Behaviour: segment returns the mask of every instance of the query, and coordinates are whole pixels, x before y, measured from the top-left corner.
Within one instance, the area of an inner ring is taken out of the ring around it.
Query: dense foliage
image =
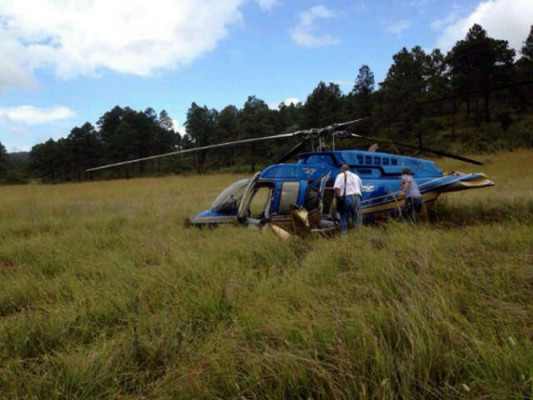
[[[104,163],[112,163],[130,159],[141,158],[150,155],[173,151],[179,143],[179,135],[173,131],[171,119],[164,109],[158,116],[154,110],[149,108],[143,112],[137,112],[127,107],[123,108],[117,106],[105,113],[97,122],[98,130],[88,122],[80,127],[75,127],[67,138],[63,138],[56,141],[52,139],[33,147],[30,153],[31,169],[35,175],[51,181],[64,180],[82,180],[85,176],[85,169]],[[142,162],[139,167],[140,173],[144,171],[145,166]]]
[[[8,156],[5,148],[0,142],[0,178],[4,177],[8,169],[9,162],[8,160]]]
[[[280,104],[277,109],[270,109],[264,101],[251,95],[241,109],[231,104],[220,111],[193,102],[187,113],[186,132],[175,132],[171,118],[164,109],[159,115],[151,108],[141,112],[117,106],[103,115],[94,127],[89,123],[73,129],[68,137],[55,141],[51,139],[33,147],[30,154],[32,175],[48,181],[83,180],[88,167],[140,158],[152,155],[239,139],[271,135],[304,128],[325,126],[332,123],[368,116],[372,117],[371,123],[358,128],[368,133],[392,140],[426,142],[448,149],[456,147],[459,151],[490,151],[502,148],[529,146],[533,143],[532,99],[533,53],[533,27],[518,57],[505,40],[492,39],[483,28],[477,24],[445,55],[437,48],[429,54],[417,45],[410,50],[403,48],[393,56],[393,62],[385,78],[376,91],[374,76],[369,66],[363,65],[359,70],[352,90],[344,95],[338,84],[320,82],[303,104]],[[291,143],[267,142],[247,145],[240,149],[225,149],[118,168],[97,176],[127,176],[147,172],[178,172],[183,170],[258,165],[267,164],[291,147]],[[0,153],[0,175],[2,170]]]

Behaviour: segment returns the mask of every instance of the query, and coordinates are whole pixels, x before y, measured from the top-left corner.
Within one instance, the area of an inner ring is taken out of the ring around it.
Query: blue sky
[[[419,45],[428,50],[438,47],[445,51],[462,38],[473,23],[481,23],[491,36],[509,40],[512,47],[518,49],[527,36],[533,20],[533,0],[446,1],[436,0],[375,1],[365,0],[294,1],[284,0],[94,0],[0,0],[0,112],[0,141],[10,151],[29,150],[33,145],[49,139],[67,136],[72,128],[88,121],[94,124],[101,115],[116,105],[142,110],[152,106],[156,111],[167,110],[181,134],[187,110],[192,102],[218,109],[230,104],[241,107],[249,95],[255,95],[274,107],[282,101],[304,101],[319,81],[336,82],[346,94],[352,88],[359,66],[368,64],[379,82],[383,79],[392,61],[392,55],[404,47]]]

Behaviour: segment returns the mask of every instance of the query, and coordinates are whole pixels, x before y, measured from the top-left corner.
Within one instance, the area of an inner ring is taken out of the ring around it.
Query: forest
[[[529,147],[533,144],[533,80],[533,27],[518,53],[506,41],[490,37],[482,27],[476,24],[446,55],[439,48],[427,53],[418,45],[409,50],[404,47],[392,57],[393,61],[383,81],[376,86],[373,72],[367,64],[359,68],[351,92],[343,93],[337,83],[319,82],[303,103],[293,104],[281,103],[277,109],[270,109],[266,102],[255,96],[249,96],[241,109],[232,104],[218,110],[192,103],[187,113],[185,133],[175,131],[172,119],[164,109],[158,112],[152,108],[140,111],[118,105],[103,114],[94,125],[89,122],[72,129],[66,138],[50,139],[33,147],[29,153],[8,153],[0,142],[0,181],[6,183],[82,181],[88,179],[121,178],[145,175],[212,171],[210,170],[244,171],[266,165],[293,145],[289,142],[271,142],[203,152],[190,156],[177,156],[88,175],[85,170],[95,166],[228,141],[272,135],[370,116],[365,124],[356,126],[356,130],[369,136],[464,153],[475,153]],[[345,147],[367,147],[370,143],[357,143],[345,142]],[[379,147],[384,151],[398,151],[392,144]]]

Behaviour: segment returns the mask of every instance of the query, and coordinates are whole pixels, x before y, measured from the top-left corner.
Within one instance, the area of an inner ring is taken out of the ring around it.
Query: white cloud
[[[402,33],[410,28],[411,24],[408,20],[402,20],[388,26],[386,30],[389,33],[391,33],[398,36],[402,34]]]
[[[284,100],[280,102],[273,102],[268,104],[269,108],[273,110],[278,110],[280,105],[283,104],[287,105],[288,106],[291,104],[298,105],[296,104],[301,103],[301,100],[299,98],[293,97],[289,97]]]
[[[22,105],[24,106],[10,107],[0,107],[0,121],[9,124],[16,124],[35,125],[49,123],[70,118],[74,116],[75,112],[64,106],[57,106],[49,108],[39,108],[28,105]]]
[[[511,48],[520,49],[523,43],[527,37],[533,20],[533,1],[529,0],[488,0],[480,3],[474,11],[468,16],[463,18],[459,18],[456,12],[441,21],[434,21],[432,27],[436,29],[444,29],[437,41],[436,47],[446,51],[452,48],[458,40],[464,39],[469,29],[476,23],[481,25],[487,32],[491,38],[508,40]]]
[[[66,79],[82,75],[93,75],[103,68],[123,73],[147,76],[160,69],[172,69],[191,62],[206,52],[213,50],[219,41],[228,35],[228,27],[243,20],[240,8],[246,0],[151,0],[102,0],[80,1],[54,0],[1,0],[0,7],[0,90],[8,86],[29,86],[32,82],[31,73],[34,69],[46,66],[53,67],[58,77]],[[262,8],[269,8],[276,3],[272,0],[257,0]]]
[[[301,13],[299,23],[292,29],[291,34],[292,40],[299,45],[306,47],[316,47],[332,45],[339,43],[339,40],[327,34],[319,35],[315,34],[316,27],[314,22],[318,19],[326,19],[334,17],[336,14],[322,5],[317,5]]]
[[[186,132],[186,130],[184,126],[180,124],[180,122],[176,119],[172,119],[173,127],[174,131],[179,133],[180,135],[184,135]]]
[[[0,93],[6,86],[30,87],[34,86],[34,82],[28,73],[21,68],[21,65],[23,61],[24,47],[17,41],[4,34],[0,27],[0,56],[3,60],[0,64]]]
[[[7,149],[8,153],[12,153],[23,152],[30,151],[31,149],[32,148],[25,147],[11,146],[11,147]]]
[[[263,11],[267,11],[274,7],[278,2],[278,0],[256,0],[256,2]]]

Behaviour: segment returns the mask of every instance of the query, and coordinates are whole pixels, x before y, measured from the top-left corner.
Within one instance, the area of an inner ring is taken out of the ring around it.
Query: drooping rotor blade
[[[427,147],[422,147],[421,150],[424,151],[430,152],[441,156],[454,159],[473,164],[478,165],[484,165],[484,163],[480,161],[472,159],[467,158],[462,156],[446,152],[440,150],[425,148]]]
[[[284,162],[296,153],[298,152],[308,139],[306,138],[298,143],[294,146],[287,152],[279,158],[273,162],[275,163],[273,164],[278,164]]]
[[[349,132],[343,132],[343,137],[350,137],[364,140],[391,144],[402,147],[415,149],[424,151],[436,154],[441,156],[450,158],[477,165],[483,165],[483,162],[471,159],[458,155],[439,150],[403,143],[383,139],[379,139],[372,137],[368,137],[353,133]]]
[[[217,144],[210,145],[177,151],[136,159],[115,163],[87,169],[86,172],[90,172],[134,163],[156,159],[180,154],[191,153],[206,150],[230,146],[250,143],[297,136],[307,133],[306,131],[298,131],[294,132],[263,137],[245,139]]]

